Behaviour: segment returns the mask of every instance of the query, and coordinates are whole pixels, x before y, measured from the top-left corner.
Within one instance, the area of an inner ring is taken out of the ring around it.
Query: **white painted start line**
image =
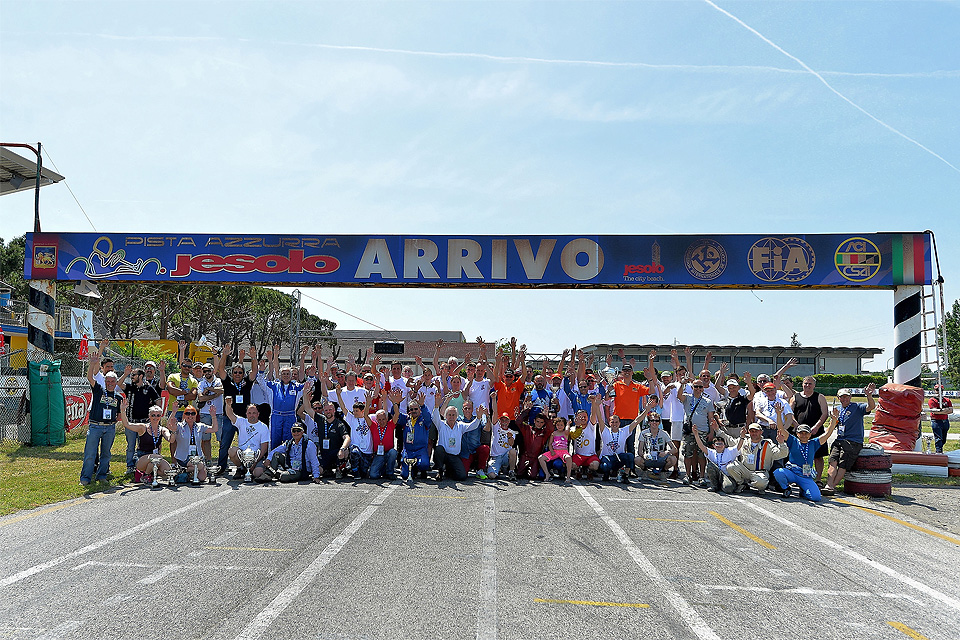
[[[834,541],[824,537],[751,502],[738,498],[733,499],[777,522],[793,529],[818,542],[871,567],[939,601],[956,610],[960,611],[960,600],[943,593],[915,579],[901,573],[877,561],[873,560]]]
[[[374,499],[344,530],[341,534],[331,541],[321,554],[295,578],[236,636],[234,640],[254,640],[261,637],[269,627],[293,602],[300,593],[310,585],[360,528],[379,508],[390,494],[400,486],[399,482],[394,482],[382,490]]]
[[[0,580],[0,588],[5,587],[87,553],[91,552],[140,532],[160,522],[177,516],[188,511],[235,492],[232,488],[228,488],[213,495],[167,513],[76,550],[21,571]]]
[[[718,636],[680,593],[670,588],[670,582],[665,580],[661,574],[629,536],[606,512],[603,508],[590,494],[580,482],[574,481],[575,487],[584,499],[607,525],[618,539],[623,547],[654,585],[658,585],[668,603],[676,610],[682,620],[697,638],[701,640],[721,640]]]
[[[712,585],[696,584],[695,586],[708,591],[735,591],[780,594],[798,594],[819,597],[871,597],[893,599],[903,599],[908,600],[919,606],[927,606],[923,600],[904,593],[880,593],[863,591],[841,590],[828,590],[805,588],[775,588],[755,586],[725,585]]]
[[[497,612],[497,579],[496,566],[497,562],[496,549],[496,511],[494,498],[495,492],[492,487],[485,487],[484,494],[483,538],[482,542],[480,576],[480,589],[477,619],[476,636],[477,640],[496,640],[498,627]]]

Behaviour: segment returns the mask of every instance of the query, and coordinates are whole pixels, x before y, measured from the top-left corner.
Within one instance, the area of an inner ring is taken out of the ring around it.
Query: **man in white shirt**
[[[453,479],[461,481],[467,479],[467,473],[460,456],[462,437],[465,432],[477,429],[481,426],[481,418],[487,415],[486,407],[479,407],[477,414],[469,423],[460,421],[456,407],[447,406],[453,394],[448,394],[442,407],[443,413],[442,421],[440,411],[435,409],[432,416],[438,432],[438,440],[434,452],[434,464],[438,472],[437,480],[442,481],[446,474]]]
[[[238,469],[233,479],[238,480],[245,478],[246,470],[239,456],[239,452],[249,448],[257,452],[257,460],[252,470],[253,477],[258,481],[266,481],[268,478],[264,472],[264,464],[269,450],[270,438],[269,426],[259,421],[259,410],[256,404],[248,404],[245,418],[240,418],[235,415],[232,408],[232,398],[226,398],[224,404],[225,414],[235,426],[238,432],[238,445],[229,449],[229,456]]]
[[[777,435],[776,406],[780,406],[783,411],[784,427],[788,429],[795,424],[794,415],[789,403],[773,382],[768,382],[763,384],[761,391],[755,394],[752,402],[750,411],[753,415],[748,412],[747,422],[758,422],[763,428],[763,438],[774,440]]]

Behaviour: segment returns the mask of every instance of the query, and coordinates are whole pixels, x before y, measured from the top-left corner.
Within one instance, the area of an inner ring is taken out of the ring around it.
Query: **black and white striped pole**
[[[56,305],[56,280],[30,280],[27,321],[28,329],[28,361],[37,362],[46,359],[51,359],[54,351],[54,344]]]
[[[894,288],[894,335],[895,339],[893,383],[921,387],[921,303],[922,287],[918,285],[901,285]]]

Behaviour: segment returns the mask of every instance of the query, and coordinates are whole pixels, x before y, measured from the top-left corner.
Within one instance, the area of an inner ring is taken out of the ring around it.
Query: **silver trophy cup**
[[[415,476],[416,468],[419,462],[419,458],[405,458],[404,461],[408,467],[408,478],[411,483],[415,482]]]
[[[200,485],[199,472],[201,465],[206,465],[203,457],[198,454],[188,456],[187,464],[193,466],[193,474],[191,480],[191,484],[196,485]]]
[[[214,461],[209,461],[206,466],[207,474],[207,482],[210,484],[216,484],[216,476],[219,472],[220,468]]]
[[[157,454],[151,454],[148,458],[148,462],[152,467],[152,487],[156,487],[160,485],[159,472],[159,468],[163,458]]]
[[[171,464],[166,473],[167,477],[167,484],[172,487],[176,485],[176,477],[180,472],[182,468],[176,464]]]
[[[933,453],[935,449],[933,442],[933,435],[924,434],[922,437],[922,453]]]
[[[244,480],[249,483],[252,479],[252,468],[256,465],[259,455],[259,451],[251,448],[246,448],[239,452],[239,455],[241,462],[246,470],[246,474]]]

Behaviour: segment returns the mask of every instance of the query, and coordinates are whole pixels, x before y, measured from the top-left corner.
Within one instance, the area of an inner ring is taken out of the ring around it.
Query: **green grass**
[[[0,443],[0,515],[84,496],[124,482],[126,440],[122,435],[118,435],[112,448],[111,475],[109,481],[104,483],[92,483],[86,487],[79,485],[79,476],[85,439],[85,433],[68,433],[65,444],[54,447],[31,447],[7,440]]]
[[[106,482],[93,482],[85,488],[79,483],[86,429],[67,433],[65,444],[54,447],[32,447],[7,440],[0,442],[0,516],[27,509],[80,497],[133,482],[132,478],[125,477],[126,439],[120,428],[111,449],[111,473]],[[214,437],[213,456],[217,456],[218,448]]]

